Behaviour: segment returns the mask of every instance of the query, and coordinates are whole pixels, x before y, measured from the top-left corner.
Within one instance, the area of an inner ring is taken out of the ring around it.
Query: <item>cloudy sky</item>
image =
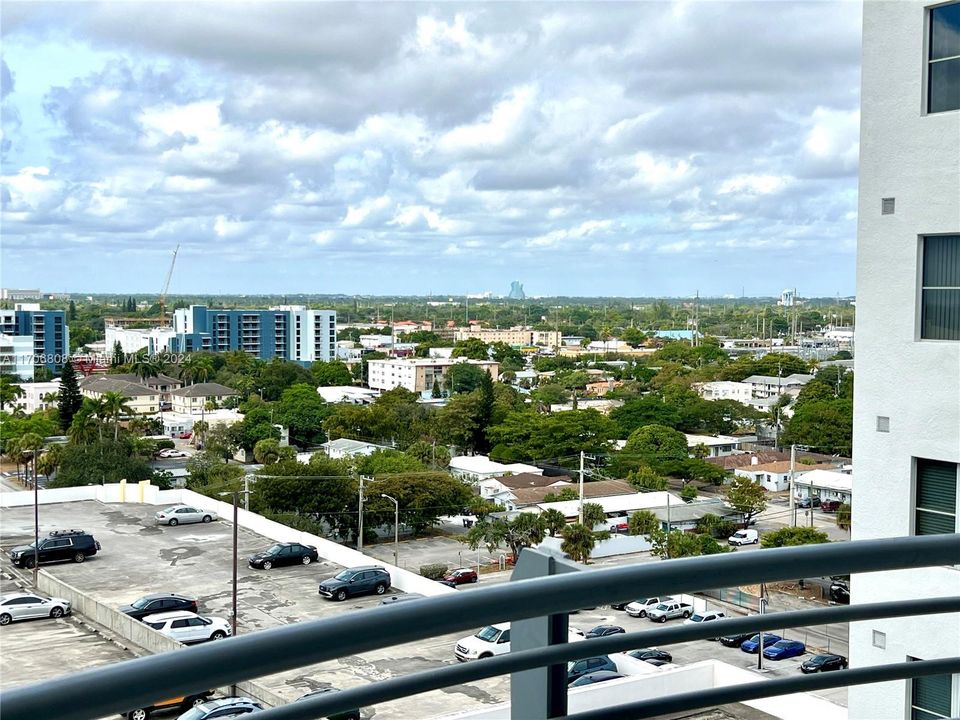
[[[16,3],[2,3],[3,186],[2,285],[72,291],[159,292],[174,246],[182,244],[170,292],[507,293],[511,280],[521,280],[531,295],[769,295],[794,285],[803,296],[853,294],[857,180],[860,3],[711,2],[419,4],[349,3]]]

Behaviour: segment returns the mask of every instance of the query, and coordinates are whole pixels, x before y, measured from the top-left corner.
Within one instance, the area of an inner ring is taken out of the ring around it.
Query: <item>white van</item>
[[[482,628],[476,634],[460,639],[455,645],[455,655],[460,662],[495,656],[510,652],[510,623],[501,623]],[[570,627],[569,631],[568,642],[581,641],[585,639],[582,632]]]
[[[748,544],[757,544],[759,541],[759,534],[757,530],[749,529],[744,530],[739,530],[727,539],[730,545],[735,545],[740,546]]]

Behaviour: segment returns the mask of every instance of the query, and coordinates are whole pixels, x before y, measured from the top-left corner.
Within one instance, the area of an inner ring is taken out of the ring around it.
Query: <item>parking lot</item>
[[[152,519],[157,507],[130,504],[108,505],[90,501],[41,507],[41,527],[44,533],[54,528],[79,527],[93,534],[103,547],[102,553],[82,564],[47,565],[45,570],[108,604],[121,605],[150,592],[178,592],[198,596],[202,614],[230,618],[232,526],[226,522],[157,528]],[[374,596],[357,598],[341,603],[326,601],[317,594],[317,582],[338,572],[341,567],[324,561],[316,564],[259,571],[240,564],[238,582],[240,634],[378,605],[381,598]],[[260,679],[261,683],[288,701],[312,689],[329,686],[346,688],[456,662],[452,651],[457,639],[467,633],[455,633],[401,646],[386,648]],[[405,719],[436,716],[509,700],[509,678],[497,678],[387,703],[364,711],[364,717]],[[4,628],[4,671],[11,655],[33,658],[17,662],[42,665],[63,654],[54,645],[59,642],[71,655],[88,640],[74,638],[64,629],[49,646],[40,638],[50,631],[33,622],[20,625],[23,645],[11,646],[10,628]],[[668,647],[678,665],[713,658],[741,667],[756,667],[757,657],[705,640]],[[28,507],[2,510],[0,540],[4,549],[33,539],[33,509]],[[572,624],[586,631],[598,624],[619,624],[629,632],[652,628],[649,620],[630,617],[623,612],[604,607],[571,616]],[[272,541],[240,528],[239,549],[242,558],[271,545]],[[797,674],[801,658],[765,663],[773,676]],[[835,702],[845,703],[845,689],[824,694]],[[117,655],[103,655],[103,663],[121,659],[122,651]],[[72,665],[51,673],[49,677],[80,668]],[[97,664],[101,658],[95,652],[86,666]],[[485,586],[485,578],[465,591]],[[64,621],[44,621],[46,627]]]

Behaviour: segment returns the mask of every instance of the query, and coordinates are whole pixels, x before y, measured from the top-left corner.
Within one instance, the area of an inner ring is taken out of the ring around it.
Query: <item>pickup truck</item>
[[[655,607],[647,610],[647,616],[649,620],[662,623],[673,618],[689,618],[694,612],[693,606],[689,604],[676,601],[661,603]]]

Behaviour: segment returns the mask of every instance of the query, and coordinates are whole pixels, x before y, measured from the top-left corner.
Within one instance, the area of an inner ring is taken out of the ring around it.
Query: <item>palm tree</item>
[[[582,562],[586,565],[596,544],[596,538],[591,528],[578,523],[574,523],[566,526],[563,531],[562,536],[561,550],[576,562]]]
[[[92,441],[98,433],[98,428],[100,424],[95,416],[95,412],[91,410],[78,412],[74,417],[67,434],[71,442],[75,444],[87,444]],[[102,440],[102,431],[100,434]]]
[[[22,456],[22,449],[20,441],[20,438],[11,438],[4,443],[4,454],[13,459],[16,465],[17,477],[19,480],[20,476],[20,468]]]
[[[149,378],[156,377],[162,370],[162,365],[147,354],[142,353],[137,355],[131,365],[131,369],[134,374],[144,382]]]
[[[25,392],[20,385],[13,382],[11,376],[4,375],[0,377],[0,411],[2,411],[5,405],[13,403],[19,398],[24,396]]]
[[[106,391],[101,397],[104,403],[104,409],[105,416],[112,419],[114,430],[114,441],[118,440],[119,424],[120,415],[128,415],[134,412],[127,402],[127,397],[120,392],[112,391]]]
[[[97,427],[99,440],[102,442],[103,438],[103,426],[109,415],[106,403],[105,396],[102,395],[93,401],[91,408],[92,415],[95,415],[98,421]]]
[[[38,470],[49,479],[58,469],[63,459],[64,450],[62,445],[57,444],[49,447],[39,458],[37,462]]]
[[[212,360],[208,357],[193,354],[189,355],[181,366],[179,374],[181,379],[192,384],[195,382],[206,382],[214,371]]]
[[[559,533],[561,533],[566,525],[566,519],[562,512],[554,508],[550,508],[541,514],[541,518],[543,519],[546,527],[551,537],[555,537]]]
[[[21,450],[25,453],[29,453],[31,457],[33,467],[32,478],[32,482],[36,485],[37,479],[37,457],[41,448],[43,447],[44,441],[42,437],[35,433],[26,433],[20,439],[20,444]]]

